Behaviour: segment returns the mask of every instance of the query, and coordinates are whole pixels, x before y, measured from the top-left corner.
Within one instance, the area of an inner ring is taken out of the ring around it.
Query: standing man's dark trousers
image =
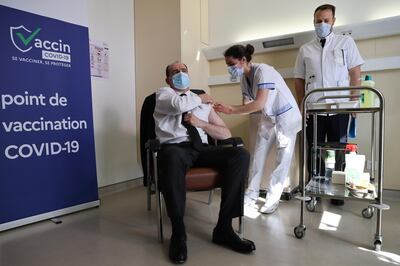
[[[185,183],[185,177],[187,170],[193,166],[200,167],[211,167],[220,171],[223,178],[221,185],[221,202],[219,216],[218,225],[225,225],[231,222],[232,218],[240,216],[242,212],[241,191],[241,187],[247,177],[249,165],[249,153],[244,149],[237,147],[225,147],[207,146],[199,152],[195,150],[188,144],[165,144],[158,155],[159,160],[160,180],[161,190],[164,196],[168,214],[171,220],[173,229],[173,233],[184,233],[183,219],[185,211],[186,194]]]
[[[329,116],[321,115],[317,115],[317,143],[326,142],[334,142],[347,143],[347,133],[349,118],[349,114],[338,114]],[[312,169],[311,165],[313,159],[311,155],[312,155],[313,136],[313,124],[314,116],[310,115],[307,121],[306,136],[307,134],[308,156],[307,165],[308,167],[309,177],[311,177]],[[338,205],[342,205],[344,201],[332,199],[332,203]],[[317,167],[317,171],[321,170],[321,175],[325,174],[324,173],[323,169],[318,169]]]

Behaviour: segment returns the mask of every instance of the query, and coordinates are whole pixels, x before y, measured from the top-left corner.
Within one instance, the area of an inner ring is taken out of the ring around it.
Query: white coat
[[[317,88],[340,87],[345,87],[349,86],[349,70],[364,63],[364,61],[361,56],[354,41],[350,36],[336,35],[333,32],[326,37],[326,42],[324,48],[322,48],[319,37],[301,46],[296,61],[294,71],[294,78],[305,79],[305,89],[306,93],[310,90]],[[315,93],[309,98],[309,102],[316,102],[321,96],[336,95],[348,95],[348,92],[325,92],[323,93]],[[348,99],[326,99],[325,102],[330,102],[345,101]]]

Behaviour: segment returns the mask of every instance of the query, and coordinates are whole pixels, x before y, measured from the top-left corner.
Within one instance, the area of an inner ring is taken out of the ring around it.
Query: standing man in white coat
[[[325,4],[316,8],[314,12],[314,25],[316,34],[316,38],[300,47],[294,70],[295,82],[295,86],[299,107],[304,97],[306,92],[318,88],[357,86],[361,83],[360,78],[361,66],[364,62],[353,39],[349,36],[337,35],[332,32],[333,26],[335,22],[335,6],[329,4]],[[349,118],[349,114],[338,114],[334,115],[318,115],[317,122],[317,142],[339,142],[343,143],[347,142],[347,131]],[[313,117],[309,117],[307,120],[308,160],[308,168],[310,174],[311,172],[311,152],[313,128]],[[346,92],[327,92],[323,93],[316,93],[307,100],[312,103],[322,96],[341,95],[349,94]],[[326,99],[325,102],[333,102],[346,101],[349,99]],[[337,205],[344,205],[342,200],[332,199],[331,202]]]
[[[266,64],[252,63],[251,61],[254,47],[248,43],[246,46],[240,45],[235,45],[227,49],[224,54],[228,70],[232,78],[240,77],[240,85],[243,97],[243,105],[231,105],[219,103],[214,106],[214,110],[228,114],[245,114],[262,111],[262,114],[258,125],[257,136],[254,153],[252,157],[252,165],[249,180],[249,184],[245,194],[245,204],[251,207],[257,207],[256,202],[259,196],[259,191],[263,175],[264,165],[271,148],[275,145],[277,149],[276,156],[276,166],[268,178],[267,187],[267,195],[265,203],[260,209],[261,213],[268,214],[272,213],[277,209],[279,202],[290,167],[296,139],[296,135],[301,129],[301,115],[294,97],[280,74],[272,67]]]

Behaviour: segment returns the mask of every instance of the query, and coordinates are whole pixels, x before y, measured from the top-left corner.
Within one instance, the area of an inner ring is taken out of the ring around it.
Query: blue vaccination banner
[[[34,14],[0,5],[0,116],[0,231],[90,207],[98,206],[99,202],[98,197],[93,125],[89,54],[88,28],[47,17]]]

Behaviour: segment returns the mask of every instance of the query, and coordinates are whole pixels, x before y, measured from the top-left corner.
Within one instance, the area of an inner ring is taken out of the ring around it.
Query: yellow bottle
[[[360,107],[368,108],[373,107],[374,107],[375,97],[375,93],[369,90],[362,90],[361,93],[360,103]],[[366,75],[364,80],[362,81],[361,86],[365,86],[373,88],[375,87],[375,83],[370,75]]]

